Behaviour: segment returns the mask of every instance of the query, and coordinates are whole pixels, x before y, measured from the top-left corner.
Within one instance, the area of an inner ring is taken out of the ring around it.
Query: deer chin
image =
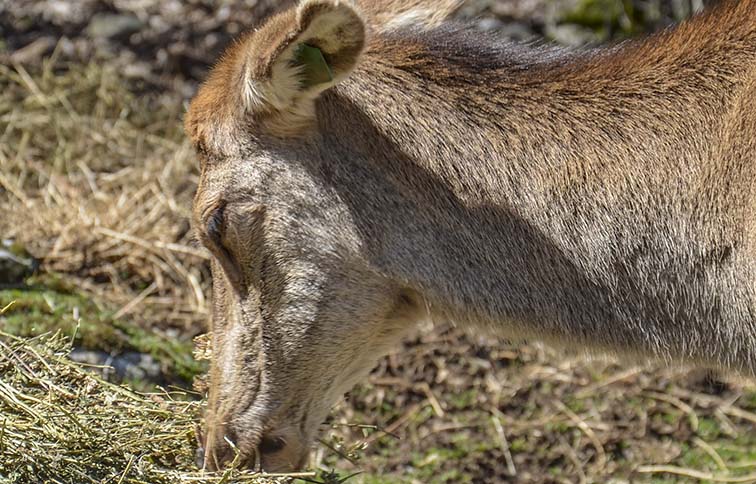
[[[208,425],[203,445],[198,451],[198,462],[204,469],[214,471],[229,467],[236,467],[273,472],[290,472],[302,469],[306,464],[313,438],[313,432],[306,430],[306,419],[288,418],[284,424],[282,418],[261,418],[261,411],[253,407],[237,416],[229,419],[218,419],[215,423]]]

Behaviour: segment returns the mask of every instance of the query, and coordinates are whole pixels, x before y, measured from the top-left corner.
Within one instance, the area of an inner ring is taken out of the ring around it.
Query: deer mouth
[[[294,424],[276,425],[277,418],[260,418],[261,412],[252,405],[238,416],[227,420],[219,419],[207,428],[205,438],[200,437],[200,445],[197,451],[197,465],[204,469],[214,471],[229,467],[235,467],[272,472],[289,472],[302,469],[306,464],[309,453],[309,439],[305,431],[306,418],[297,419]]]

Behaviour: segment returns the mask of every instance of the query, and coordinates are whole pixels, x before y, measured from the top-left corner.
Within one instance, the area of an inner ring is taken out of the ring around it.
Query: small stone
[[[499,30],[500,34],[509,39],[515,41],[530,41],[538,37],[534,32],[524,25],[520,23],[516,23],[507,23],[500,26]]]
[[[564,24],[548,28],[546,28],[546,36],[560,44],[575,47],[593,43],[600,39],[590,30],[574,24]]]
[[[125,65],[122,71],[123,75],[127,78],[138,79],[149,79],[152,73],[150,67],[147,63],[143,62],[136,62]]]
[[[15,286],[23,284],[24,280],[35,272],[39,266],[39,262],[28,254],[20,247],[11,240],[3,240],[0,244],[0,286]]]
[[[91,20],[86,30],[89,36],[93,38],[111,38],[125,36],[138,31],[144,27],[143,23],[140,19],[133,15],[119,14],[97,14]]]
[[[144,381],[156,383],[164,383],[164,376],[162,372],[160,362],[150,355],[136,352],[127,352],[117,355],[111,355],[102,351],[77,348],[69,354],[70,359],[77,362],[104,368],[99,369],[105,379],[114,379],[115,381],[132,380]]]
[[[494,18],[484,18],[479,20],[477,24],[478,29],[482,31],[495,31],[501,28],[503,24],[501,20]]]
[[[45,55],[51,52],[56,43],[54,38],[50,36],[44,36],[46,37],[41,37],[20,49],[16,50],[11,56],[12,61],[20,64],[36,62],[40,62]]]

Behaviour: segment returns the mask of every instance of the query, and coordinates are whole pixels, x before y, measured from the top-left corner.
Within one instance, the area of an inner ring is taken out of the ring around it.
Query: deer
[[[612,46],[569,50],[549,45],[518,45],[445,19],[457,6],[455,1],[391,0],[355,3],[343,0],[303,0],[240,38],[224,53],[190,103],[184,127],[198,155],[201,171],[192,214],[198,239],[210,252],[213,291],[209,391],[203,438],[205,469],[219,469],[230,464],[277,473],[301,469],[332,405],[421,322],[441,320],[508,338],[539,339],[547,343],[671,364],[699,365],[747,376],[756,375],[756,0],[725,0],[675,27]]]

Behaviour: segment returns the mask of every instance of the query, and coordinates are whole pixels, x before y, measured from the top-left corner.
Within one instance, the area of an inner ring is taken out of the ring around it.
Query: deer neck
[[[694,216],[701,208],[700,189],[709,174],[706,163],[715,153],[724,126],[721,122],[739,82],[725,71],[702,80],[695,70],[679,70],[679,65],[662,61],[645,69],[637,64],[638,51],[573,54],[551,49],[531,51],[491,44],[483,47],[390,39],[373,45],[362,68],[320,104],[328,149],[338,153],[332,169],[349,157],[350,163],[337,185],[351,205],[366,256],[376,268],[424,294],[433,306],[457,320],[512,323],[512,327],[533,327],[543,336],[588,334],[613,328],[616,338],[630,337],[617,329],[649,319],[662,325],[677,317],[704,318],[712,309],[687,296],[702,290],[695,258],[727,244],[729,238]],[[658,274],[656,284],[640,284],[651,273]],[[668,311],[670,297],[679,304],[674,315]],[[663,88],[653,82],[656,75],[666,79]],[[692,79],[700,83],[691,91]]]

